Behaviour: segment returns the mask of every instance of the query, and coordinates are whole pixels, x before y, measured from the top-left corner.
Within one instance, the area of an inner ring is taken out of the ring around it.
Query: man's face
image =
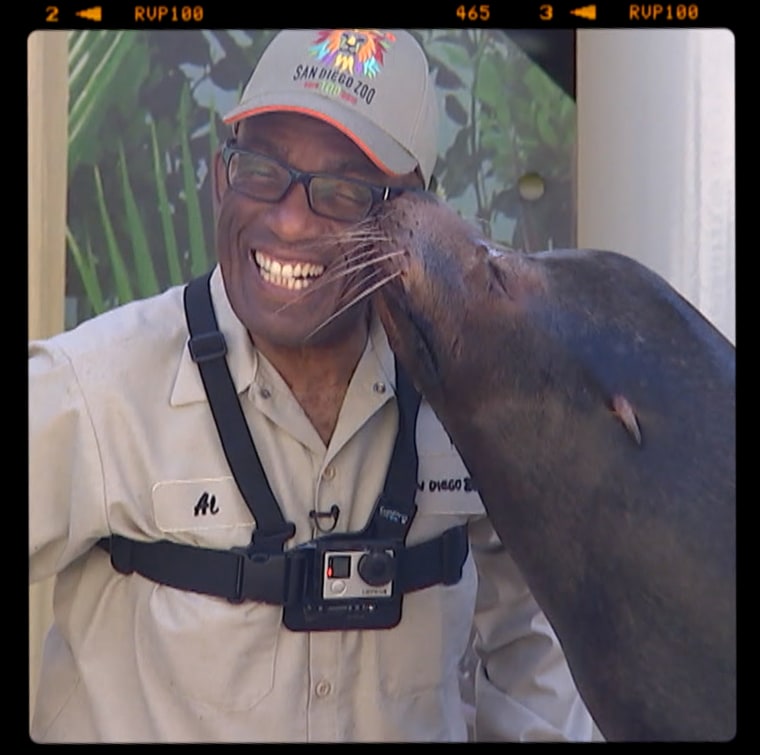
[[[332,278],[327,267],[358,244],[346,238],[355,223],[335,220],[315,214],[310,208],[304,185],[294,183],[279,202],[273,203],[253,199],[228,187],[224,163],[218,156],[215,173],[215,196],[217,203],[216,247],[227,293],[233,309],[254,339],[258,337],[281,346],[300,346],[313,330],[323,323],[346,302],[351,278]],[[247,119],[241,123],[237,136],[237,146],[270,156],[298,170],[325,173],[364,180],[379,186],[421,186],[418,176],[390,177],[376,168],[354,143],[336,129],[321,121],[296,113],[270,113]],[[317,334],[309,343],[334,342],[351,330],[366,313],[366,304],[350,309]],[[291,280],[300,265],[301,280]],[[321,270],[328,270],[323,280],[319,275]]]

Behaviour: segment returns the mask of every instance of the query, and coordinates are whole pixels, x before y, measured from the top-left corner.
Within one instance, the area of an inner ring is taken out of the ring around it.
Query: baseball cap
[[[399,175],[409,173],[418,167],[426,186],[430,182],[437,155],[438,118],[434,84],[424,52],[413,36],[406,30],[345,29],[317,30],[298,29],[280,31],[266,48],[243,91],[239,104],[223,117],[228,125],[245,118],[273,111],[290,111],[305,114],[329,123],[347,136],[385,173]]]

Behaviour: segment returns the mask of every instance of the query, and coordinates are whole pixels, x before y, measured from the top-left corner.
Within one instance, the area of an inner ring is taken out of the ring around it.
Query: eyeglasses
[[[283,198],[294,183],[299,183],[305,186],[309,207],[315,214],[338,221],[353,222],[363,220],[377,203],[393,198],[410,189],[377,186],[357,179],[340,177],[328,174],[299,171],[272,157],[237,147],[235,140],[229,139],[222,148],[222,157],[225,164],[228,184],[233,190],[255,200],[276,204]]]

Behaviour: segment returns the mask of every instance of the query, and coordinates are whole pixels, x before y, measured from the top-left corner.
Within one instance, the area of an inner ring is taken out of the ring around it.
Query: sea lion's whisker
[[[355,255],[345,258],[326,270],[322,277],[304,291],[304,296],[310,292],[315,292],[341,278],[345,278],[368,268],[374,267],[377,263],[402,255],[403,251],[396,251],[378,255],[375,249],[371,251],[360,255]],[[356,285],[362,285],[376,273],[372,272],[369,276],[364,276]]]
[[[355,302],[351,298],[355,296],[357,292],[361,292],[364,288],[375,280],[388,274],[386,272],[376,268],[369,271],[356,280],[356,282],[344,291],[342,295],[342,300],[350,302],[351,305],[360,299],[358,297]]]
[[[339,309],[324,322],[314,329],[307,335],[305,340],[309,339],[345,311],[359,302],[395,278],[402,274],[399,270],[387,275],[383,280],[376,283]]]
[[[399,250],[380,254],[374,249],[363,252],[345,256],[332,267],[325,271],[325,275],[337,277],[353,272],[369,265],[373,265],[378,263],[404,254],[403,250]]]

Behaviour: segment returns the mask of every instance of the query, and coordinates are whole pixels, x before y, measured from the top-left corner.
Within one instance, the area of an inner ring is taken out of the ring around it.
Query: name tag
[[[241,528],[251,529],[253,518],[245,503],[233,478],[229,477],[163,481],[155,484],[152,490],[152,499],[155,522],[160,530],[167,533],[225,531]]]

